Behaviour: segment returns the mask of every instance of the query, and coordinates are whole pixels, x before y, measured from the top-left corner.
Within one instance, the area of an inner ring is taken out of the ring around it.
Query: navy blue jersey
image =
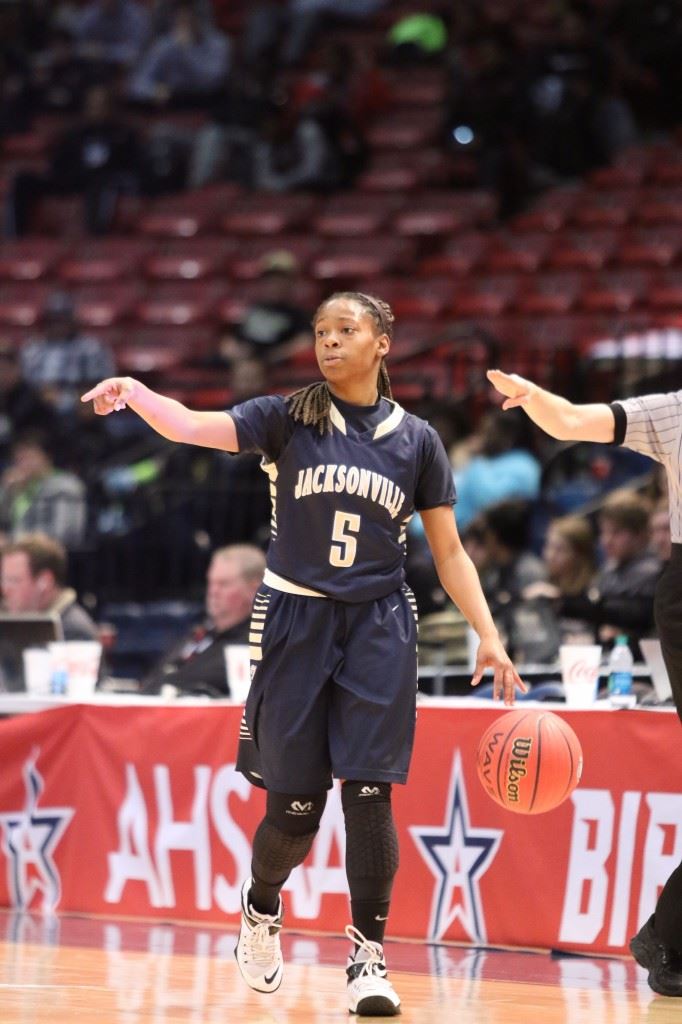
[[[337,401],[331,409],[332,432],[321,435],[318,429],[293,421],[283,397],[269,396],[246,401],[230,411],[236,427],[240,451],[257,451],[263,455],[263,470],[269,475],[272,504],[271,541],[267,557],[268,570],[284,579],[327,596],[354,603],[378,599],[398,589],[404,581],[406,526],[414,511],[455,503],[451,468],[440,438],[425,421],[404,411],[400,406],[383,398],[375,407],[356,407]]]

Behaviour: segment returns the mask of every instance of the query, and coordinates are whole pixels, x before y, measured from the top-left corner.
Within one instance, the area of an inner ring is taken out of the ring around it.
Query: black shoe
[[[662,943],[655,932],[650,918],[630,941],[629,946],[636,961],[649,972],[648,983],[652,990],[662,995],[676,997],[682,996],[682,956]]]

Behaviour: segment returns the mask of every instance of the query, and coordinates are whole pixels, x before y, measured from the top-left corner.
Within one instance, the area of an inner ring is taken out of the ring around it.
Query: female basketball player
[[[459,539],[451,506],[455,499],[450,466],[442,444],[430,426],[393,403],[384,359],[391,344],[393,314],[385,302],[357,292],[336,294],[322,303],[313,320],[317,360],[325,380],[286,397],[254,398],[226,412],[195,412],[127,377],[105,380],[83,396],[102,415],[128,405],[165,438],[228,450],[261,452],[272,494],[272,531],[263,586],[255,598],[250,637],[253,678],[241,730],[238,769],[267,792],[267,813],[254,835],[251,878],[244,883],[237,963],[248,986],[269,993],[280,986],[283,968],[279,937],[283,914],[280,891],[291,871],[305,859],[315,838],[333,776],[341,779],[347,842],[346,863],[353,923],[346,931],[354,946],[347,968],[349,1011],[373,1016],[399,1013],[399,999],[386,976],[382,944],[399,853],[391,806],[391,784],[406,782],[414,735],[417,674],[415,604],[404,578],[406,524],[415,510],[419,510],[443,586],[481,638],[472,683],[492,667],[496,695],[512,704],[515,688],[525,689],[499,640],[475,570]]]
[[[532,420],[550,435],[558,439],[622,444],[663,464],[666,470],[669,485],[672,547],[671,557],[657,587],[654,608],[657,627],[678,713],[682,719],[682,522],[680,508],[682,489],[682,468],[680,457],[682,434],[682,391],[634,398],[611,404],[576,405],[516,375],[491,369],[486,376],[505,398],[503,409],[521,406]],[[649,971],[648,984],[658,994],[682,997],[682,863],[672,873],[661,893],[655,911],[629,943],[636,960]]]

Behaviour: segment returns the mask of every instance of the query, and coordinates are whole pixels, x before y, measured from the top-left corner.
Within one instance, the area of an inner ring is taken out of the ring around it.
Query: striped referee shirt
[[[615,418],[614,442],[648,456],[664,465],[668,480],[670,513],[671,539],[673,543],[682,543],[682,391],[631,398],[610,404]]]

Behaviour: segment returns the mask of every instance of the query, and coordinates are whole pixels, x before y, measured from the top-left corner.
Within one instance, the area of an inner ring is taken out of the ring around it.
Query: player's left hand
[[[521,679],[498,637],[484,637],[480,642],[477,653],[475,669],[471,682],[472,687],[478,686],[486,669],[493,668],[493,699],[498,700],[502,697],[505,705],[513,705],[516,687],[523,693],[527,692],[527,686]]]

